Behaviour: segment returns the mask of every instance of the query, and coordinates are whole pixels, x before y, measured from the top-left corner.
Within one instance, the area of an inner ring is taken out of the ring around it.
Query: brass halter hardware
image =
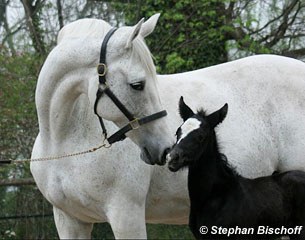
[[[97,66],[97,71],[99,76],[105,76],[107,72],[107,67],[105,63],[99,63]]]

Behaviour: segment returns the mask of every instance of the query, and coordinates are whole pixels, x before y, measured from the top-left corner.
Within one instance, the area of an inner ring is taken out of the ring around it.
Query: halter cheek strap
[[[112,28],[106,35],[103,41],[101,48],[100,58],[100,62],[97,67],[97,71],[99,76],[99,81],[100,85],[97,92],[96,96],[96,100],[94,106],[94,113],[98,116],[101,127],[103,131],[104,138],[108,140],[108,143],[110,144],[126,139],[126,133],[132,130],[137,129],[142,125],[166,116],[167,114],[166,110],[161,111],[148,116],[143,117],[139,119],[133,116],[133,115],[122,103],[115,95],[110,89],[106,79],[107,70],[106,59],[106,50],[108,41],[117,29],[118,28]],[[126,117],[129,121],[129,123],[123,127],[111,136],[107,138],[107,130],[104,124],[103,120],[97,113],[97,105],[100,99],[104,93],[108,96],[119,109]],[[102,84],[103,90],[101,87]]]
[[[109,40],[114,33],[117,29],[118,28],[112,28],[106,35],[102,43],[102,44],[100,52],[100,58],[99,63],[97,67],[97,69],[99,77],[99,83],[102,84],[106,84],[106,75],[107,71],[106,60],[106,52],[107,44]]]

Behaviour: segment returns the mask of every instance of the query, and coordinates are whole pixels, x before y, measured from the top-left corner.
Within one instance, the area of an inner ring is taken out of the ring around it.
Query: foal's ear
[[[144,18],[142,18],[132,29],[127,41],[126,44],[125,48],[127,49],[131,47],[132,46],[132,42],[139,34],[141,30],[142,25],[144,21]]]
[[[213,113],[212,113],[206,117],[207,121],[210,125],[213,129],[214,128],[225,119],[226,116],[228,111],[228,104],[226,103],[223,107]]]
[[[185,121],[189,118],[193,116],[194,114],[190,107],[186,105],[184,101],[182,95],[179,101],[179,109],[180,115],[183,120],[184,121]]]

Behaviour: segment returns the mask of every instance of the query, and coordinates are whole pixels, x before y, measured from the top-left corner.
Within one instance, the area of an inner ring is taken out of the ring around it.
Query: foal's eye
[[[141,82],[131,83],[130,85],[134,90],[141,91],[143,90],[145,86],[145,82],[143,81],[139,81]]]

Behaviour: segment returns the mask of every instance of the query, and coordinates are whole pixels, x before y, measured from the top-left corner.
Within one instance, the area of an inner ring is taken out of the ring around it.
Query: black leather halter
[[[105,139],[107,139],[109,144],[115,143],[115,142],[123,140],[127,137],[125,134],[131,130],[138,129],[142,125],[166,116],[167,114],[166,110],[161,111],[145,117],[140,118],[136,118],[121,102],[110,89],[106,79],[107,70],[106,59],[106,52],[107,44],[110,38],[117,29],[118,28],[112,28],[106,35],[102,43],[100,55],[100,59],[99,63],[97,67],[97,71],[99,76],[99,81],[100,85],[97,92],[96,96],[96,100],[94,106],[94,113],[98,116],[103,132]],[[97,106],[99,101],[101,97],[104,93],[108,96],[126,117],[129,121],[129,123],[120,129],[115,133],[108,138],[107,137],[107,131],[104,124],[103,119],[97,113]]]

